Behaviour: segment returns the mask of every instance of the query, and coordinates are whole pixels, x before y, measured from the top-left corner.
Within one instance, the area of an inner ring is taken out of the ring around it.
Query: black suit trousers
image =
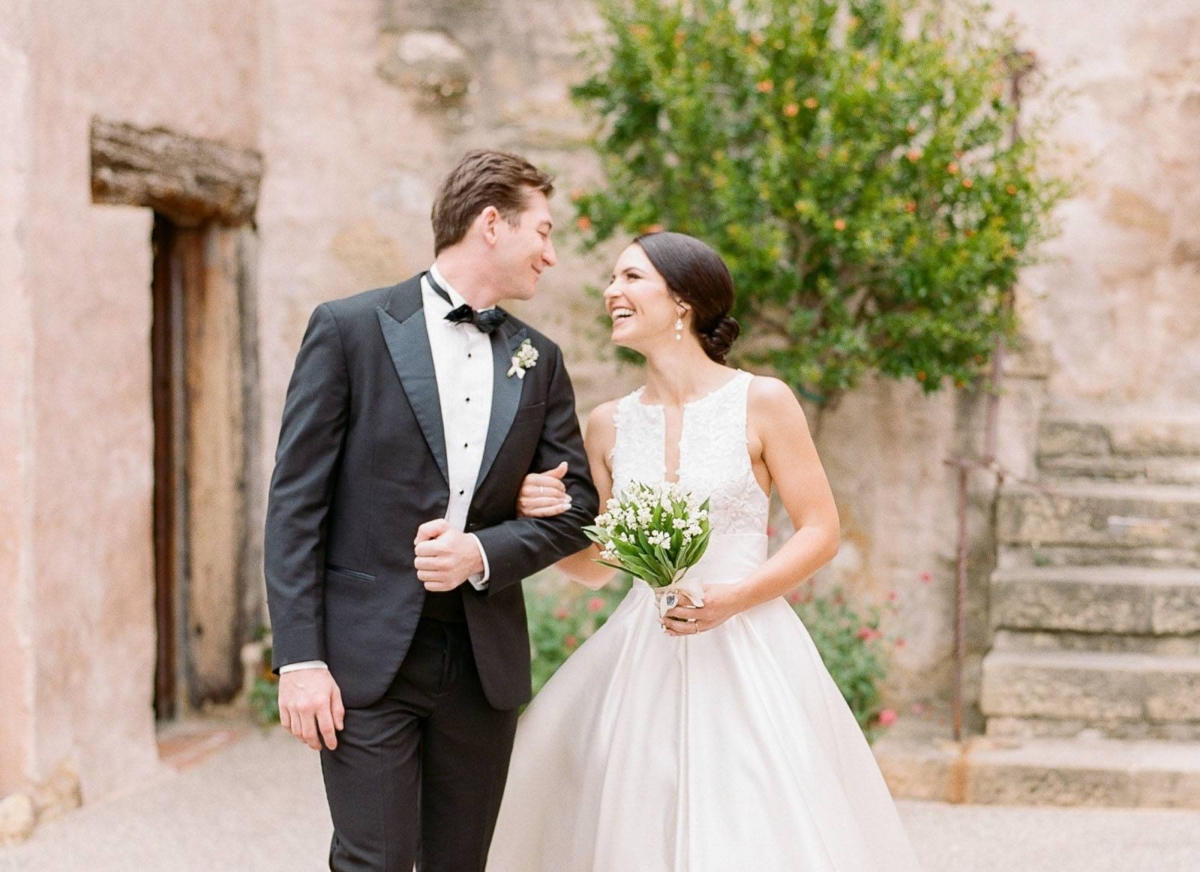
[[[412,872],[415,862],[418,872],[483,872],[502,797],[519,711],[497,710],[488,703],[479,678],[466,625],[422,618],[403,662],[384,696],[370,707],[347,709],[336,751],[321,751],[326,791],[335,830],[329,859],[332,872]]]

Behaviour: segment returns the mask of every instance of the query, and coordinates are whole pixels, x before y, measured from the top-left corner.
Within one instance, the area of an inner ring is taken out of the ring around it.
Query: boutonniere
[[[520,345],[511,359],[512,364],[507,373],[508,377],[516,376],[522,380],[526,372],[537,364],[538,356],[538,351],[532,346],[531,341],[527,338]]]

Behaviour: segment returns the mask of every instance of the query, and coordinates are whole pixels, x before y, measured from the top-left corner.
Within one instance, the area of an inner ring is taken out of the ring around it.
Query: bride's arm
[[[704,606],[696,610],[676,609],[667,615],[680,619],[694,617],[699,625],[695,631],[711,629],[738,613],[785,594],[817,572],[836,555],[840,542],[840,526],[836,504],[801,408],[790,388],[778,379],[759,377],[751,384],[748,403],[749,434],[756,467],[764,467],[794,525],[795,532],[777,552],[742,582],[731,585],[706,585]],[[675,624],[671,634],[684,635],[692,631],[684,626],[679,634]]]
[[[796,531],[775,554],[739,585],[745,609],[782,595],[813,575],[836,555],[840,544],[840,523],[834,498],[811,436],[803,410],[789,387],[777,379],[759,377],[752,383],[749,395],[749,420],[753,433],[761,444],[761,459]]]
[[[615,440],[615,428],[613,421],[615,401],[597,406],[589,416],[585,436],[585,445],[593,481],[599,496],[602,511],[612,494],[610,456]],[[518,498],[518,514],[539,517],[553,516],[565,510],[565,491],[560,480],[563,471],[556,470],[548,473],[532,474],[526,477]],[[599,589],[612,578],[616,571],[595,562],[600,555],[599,547],[592,543],[588,548],[559,560],[554,566],[574,580],[592,589]]]

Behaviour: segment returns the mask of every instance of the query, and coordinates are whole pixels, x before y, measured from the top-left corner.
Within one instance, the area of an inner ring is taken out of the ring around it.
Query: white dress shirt
[[[424,314],[438,388],[443,427],[450,492],[445,518],[453,529],[463,532],[475,490],[490,421],[493,388],[494,368],[490,337],[470,323],[452,324],[444,319],[451,310],[465,303],[464,298],[442,277],[435,263],[428,271],[450,298],[449,303],[434,291],[427,278],[422,279],[421,285]],[[484,569],[466,580],[477,590],[485,590],[490,573],[487,555],[477,537],[469,534],[479,549]],[[289,664],[280,668],[280,674],[301,669],[327,667],[323,661],[315,660]]]

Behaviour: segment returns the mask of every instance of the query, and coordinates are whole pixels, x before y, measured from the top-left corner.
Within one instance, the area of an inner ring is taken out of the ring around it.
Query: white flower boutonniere
[[[516,376],[522,380],[526,372],[537,364],[538,352],[532,345],[530,339],[525,339],[517,349],[511,360],[512,364],[507,373],[508,377]]]

